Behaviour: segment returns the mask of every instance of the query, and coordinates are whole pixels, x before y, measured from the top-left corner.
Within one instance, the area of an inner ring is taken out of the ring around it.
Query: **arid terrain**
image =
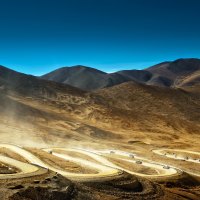
[[[72,78],[65,82],[42,77],[36,77],[16,72],[0,65],[0,200],[29,200],[100,199],[106,200],[133,199],[149,199],[170,200],[187,199],[200,200],[200,194],[200,72],[200,60],[191,60],[180,60],[169,63],[163,63],[149,68],[143,72],[133,72],[134,80],[126,77],[132,73],[125,71],[107,75],[101,73],[97,75],[97,80],[100,79],[100,85],[96,85],[95,78],[94,83],[88,90],[77,86],[92,84],[90,77],[93,70],[84,74],[83,82],[73,85]],[[77,66],[74,70],[76,79],[86,70]],[[72,76],[72,72],[67,72],[67,76]],[[147,75],[151,76],[147,81]]]

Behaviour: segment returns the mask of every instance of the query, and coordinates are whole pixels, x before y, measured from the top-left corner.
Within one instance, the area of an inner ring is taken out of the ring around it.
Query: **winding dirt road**
[[[191,162],[196,164],[200,164],[200,156],[200,152],[191,151],[187,150],[173,149],[155,149],[157,150],[152,150],[152,152],[161,156],[163,156],[173,159],[187,162]],[[200,177],[200,173],[196,173],[192,172],[189,170],[183,170],[187,173],[194,176],[199,177]],[[177,155],[177,152],[186,154],[187,156],[184,155],[184,156]],[[195,159],[191,156],[192,154],[198,156],[199,156],[199,158]]]
[[[135,164],[137,164],[138,159],[140,161],[140,165],[154,169],[158,173],[156,174],[147,175],[149,174],[143,174],[132,171],[126,169],[115,165],[116,168],[123,170],[131,174],[149,178],[160,178],[168,176],[169,177],[173,176],[177,176],[181,174],[182,172],[181,170],[171,167],[172,166],[166,168],[166,164],[159,163],[155,163],[150,160],[140,157],[135,154],[127,152],[116,150],[106,150],[102,151],[96,151],[98,154],[102,156],[108,154],[113,154],[121,156],[121,157],[116,158],[118,159],[127,162]],[[130,156],[134,156],[134,158],[130,158]],[[124,157],[126,158],[123,158]]]
[[[66,155],[58,154],[54,153],[54,155],[66,160],[70,160],[70,161],[78,163],[82,163],[85,167],[89,167],[90,169],[92,167],[99,170],[99,173],[95,174],[85,174],[73,173],[62,170],[56,169],[58,168],[53,167],[48,164],[44,162],[34,155],[26,150],[18,146],[7,144],[0,144],[0,147],[6,148],[18,154],[28,161],[30,163],[56,172],[70,179],[76,179],[80,180],[82,179],[86,180],[95,179],[95,178],[99,179],[118,176],[124,173],[120,170],[90,162],[82,159],[76,159],[72,157]],[[30,172],[33,173],[36,171],[36,167],[32,165],[17,161],[17,160],[8,158],[7,164],[14,166],[22,171],[22,174],[29,176],[30,175],[26,172],[28,164],[30,167]],[[2,162],[5,162],[7,160],[2,159]],[[12,174],[12,177],[15,177],[15,175],[16,174]],[[8,175],[4,175],[5,178]]]
[[[49,169],[62,175],[70,179],[75,180],[81,181],[98,180],[117,177],[123,174],[123,170],[131,174],[148,178],[155,178],[157,179],[165,177],[171,178],[180,176],[182,174],[182,170],[176,168],[171,166],[167,166],[163,163],[156,163],[150,160],[140,157],[135,154],[123,151],[115,150],[94,150],[70,148],[61,148],[41,149],[44,151],[49,153],[58,158],[75,163],[85,168],[95,169],[98,173],[85,174],[68,172],[67,170],[62,170],[52,166],[39,158],[32,153],[18,146],[10,144],[0,144],[0,148],[6,148],[23,157],[28,163],[21,162],[15,159],[0,155],[0,162],[5,163],[10,166],[14,166],[21,171],[19,173],[11,174],[0,174],[0,178],[14,178],[30,176],[35,176],[33,174],[44,173]],[[112,157],[112,155],[119,155],[114,157],[122,162],[136,165],[143,167],[149,168],[155,170],[155,174],[151,174],[138,173],[132,170],[129,170],[124,167],[119,166],[107,158],[108,155]],[[66,153],[73,152],[83,154],[82,158],[71,156]],[[163,150],[154,150],[154,152],[158,154],[163,155]],[[85,159],[85,155],[91,158],[91,160]],[[62,153],[56,151],[58,150],[62,150]]]
[[[188,162],[192,162],[200,164],[200,156],[200,152],[197,152],[185,150],[169,149],[163,149],[159,150],[151,150],[155,153],[159,155],[160,155],[164,156],[163,155],[167,157],[179,160],[183,160]],[[184,153],[185,154],[189,154],[190,156],[181,156],[174,154],[176,153],[171,154],[167,152],[169,151],[174,152]],[[199,157],[198,159],[194,159],[191,157],[191,154],[196,155],[198,155]]]

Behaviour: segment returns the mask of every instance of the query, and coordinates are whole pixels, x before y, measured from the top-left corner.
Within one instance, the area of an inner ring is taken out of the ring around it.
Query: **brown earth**
[[[2,143],[12,143],[29,148],[48,162],[56,166],[58,162],[61,168],[65,168],[74,171],[88,172],[88,169],[83,169],[73,163],[67,163],[59,159],[54,164],[54,158],[36,149],[36,148],[63,147],[80,147],[98,149],[116,149],[127,150],[131,152],[137,151],[143,156],[158,161],[173,165],[195,173],[199,171],[197,164],[192,164],[167,158],[159,157],[151,152],[152,149],[166,148],[183,149],[199,151],[200,141],[200,104],[199,85],[190,88],[186,87],[177,89],[156,87],[141,84],[133,82],[128,82],[112,87],[92,92],[84,92],[75,88],[61,84],[43,80],[34,77],[12,72],[5,76],[1,76],[0,83],[0,138]],[[180,185],[173,185],[167,181],[163,184],[159,184],[140,178],[143,187],[142,191],[138,192],[125,190],[116,186],[117,181],[113,181],[102,183],[93,183],[77,184],[71,199],[138,199],[198,199],[199,195],[199,185],[194,181],[195,185],[190,183],[182,184],[177,180],[175,181]],[[32,182],[31,178],[24,180],[13,180],[9,183],[0,179],[2,199],[11,195],[10,199],[36,199],[36,196],[44,192],[50,200],[53,196],[52,189],[38,189]],[[0,153],[24,161],[21,157],[3,149],[0,149]],[[25,183],[26,187],[10,191],[8,183],[16,185],[16,181],[18,186]],[[45,175],[33,179],[45,180]],[[123,177],[123,180],[131,181],[131,178]],[[61,178],[65,183],[65,185],[72,184]],[[58,185],[60,189],[55,189],[59,192],[63,187]],[[46,186],[45,183],[38,188]],[[26,196],[33,193],[32,197]],[[44,200],[46,196],[39,198]],[[81,156],[77,154],[73,156]]]

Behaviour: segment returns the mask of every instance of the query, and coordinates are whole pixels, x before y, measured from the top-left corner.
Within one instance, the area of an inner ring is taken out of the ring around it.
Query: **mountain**
[[[61,68],[42,76],[42,79],[50,80],[70,85],[81,89],[87,91],[92,91],[120,84],[126,82],[130,81],[134,81],[145,84],[158,86],[165,87],[181,87],[192,86],[198,84],[200,79],[199,75],[200,73],[200,59],[181,59],[171,62],[164,62],[154,66],[148,68],[144,70],[124,70],[109,74],[89,67],[81,66],[67,67]]]
[[[76,88],[55,82],[41,79],[37,77],[30,75],[23,74],[10,69],[3,66],[0,66],[0,88],[2,91],[6,91],[7,93],[12,92],[18,93],[21,94],[28,96],[28,95],[32,96],[43,97],[52,98],[58,96],[59,93],[63,93],[74,94],[78,95],[84,92]]]
[[[80,117],[84,114],[85,116],[85,109],[92,105],[92,99],[90,100],[85,92],[71,86],[38,78],[33,76],[17,72],[5,67],[0,66],[0,134],[2,142],[12,142],[17,144],[20,143],[24,145],[28,142],[29,144],[36,145],[41,144],[45,145],[47,140],[50,143],[57,142],[65,138],[83,138],[85,137],[80,135],[77,137],[72,131],[76,126],[77,120],[73,120],[73,115]]]
[[[103,140],[105,144],[109,140],[118,141],[120,137],[125,143],[134,138],[143,141],[159,142],[158,138],[163,138],[164,132],[166,141],[176,137],[180,137],[181,134],[188,138],[190,134],[197,134],[199,130],[200,97],[193,91],[163,87],[152,86],[141,83],[137,81],[130,81],[110,87],[104,88],[91,92],[85,92],[69,85],[50,81],[17,72],[1,66],[0,71],[0,133],[2,137],[2,141],[7,142],[7,140],[15,140],[26,137],[31,138],[33,142],[39,143],[48,141],[48,143],[62,142],[66,140],[75,141],[89,141]],[[140,74],[140,80],[149,79],[149,72],[145,72],[145,76]],[[110,75],[120,77],[123,75],[115,73]],[[133,76],[133,74],[126,72],[127,76]]]
[[[122,75],[122,76],[127,78],[128,81],[128,78],[130,82],[130,80],[134,81],[144,83],[148,81],[152,78],[152,73],[144,70],[121,70],[123,71],[119,71],[113,74],[118,74]]]
[[[61,68],[42,76],[41,78],[44,79],[66,84],[79,88],[86,91],[90,91],[102,88],[109,87],[125,82],[133,80],[137,80],[142,82],[146,80],[151,76],[151,72],[139,71],[141,70],[122,71],[115,73],[110,73],[110,74],[103,72],[99,70],[84,66],[75,66],[71,67],[65,67]]]
[[[191,86],[199,83],[200,81],[200,60],[198,59],[179,59],[172,62],[164,62],[146,69],[146,71],[148,71],[153,74],[152,78],[146,83],[152,85],[165,86],[174,87]]]
[[[44,79],[55,81],[61,83],[67,84],[82,89],[92,90],[98,87],[101,87],[102,84],[104,84],[106,73],[103,72],[95,69],[83,66],[75,66],[73,67],[65,67],[58,69],[43,76],[41,77]]]
[[[106,73],[96,69],[84,66],[75,66],[71,67],[64,67],[51,72],[42,76],[41,78],[47,80],[55,81],[61,83],[70,85],[74,87],[76,87],[86,91],[91,91],[116,85],[126,82],[131,81],[145,82],[149,80],[152,76],[153,75],[149,72],[144,70],[125,70],[114,73]]]
[[[159,87],[142,83],[151,80],[152,76],[151,72],[145,71],[123,71],[109,75],[111,82],[105,82],[111,86],[87,92],[66,84],[55,82],[16,72],[0,65],[0,137],[1,143],[15,144],[32,153],[44,162],[51,165],[59,170],[62,169],[72,173],[92,174],[99,171],[88,171],[84,164],[78,162],[85,159],[91,166],[96,160],[89,156],[96,150],[104,150],[111,153],[102,158],[123,168],[133,170],[134,173],[139,173],[136,180],[133,174],[129,175],[124,172],[117,175],[108,174],[108,179],[104,175],[99,179],[94,179],[79,183],[80,179],[76,179],[76,185],[67,185],[62,176],[49,170],[43,169],[31,173],[31,177],[20,176],[16,182],[3,180],[1,190],[6,197],[11,194],[16,194],[13,199],[21,199],[23,194],[26,199],[32,196],[38,198],[44,193],[43,199],[47,199],[54,194],[60,199],[71,197],[76,200],[75,193],[81,198],[89,199],[85,194],[95,194],[92,198],[109,199],[114,195],[114,199],[133,199],[163,199],[163,194],[168,193],[166,199],[180,199],[194,195],[194,199],[198,199],[197,189],[199,185],[194,173],[198,173],[197,163],[191,166],[187,161],[170,159],[163,155],[159,156],[151,151],[155,149],[167,149],[176,151],[177,149],[198,151],[200,143],[200,95],[196,92],[197,84],[193,87],[179,88]],[[178,173],[161,177],[159,186],[159,177],[153,180],[153,175],[162,175],[151,167],[142,166],[145,161],[151,163],[160,163],[161,171],[164,165],[183,170],[184,174]],[[57,159],[52,153],[43,151],[43,149],[50,149],[54,147],[65,147],[66,151],[57,149],[59,154],[74,158],[79,161]],[[5,156],[26,162],[25,158],[16,152],[3,147],[0,152],[1,156]],[[136,154],[137,158],[131,157],[130,164],[127,157],[120,157],[124,160],[117,159],[117,150],[129,152],[129,157]],[[197,70],[192,77],[184,80],[186,82],[194,81],[198,75]],[[9,171],[3,171],[6,162],[1,168],[2,178]],[[183,187],[191,188],[188,193],[181,193]],[[59,188],[55,183],[63,185],[61,194]],[[192,157],[196,154],[191,154],[191,158],[196,162],[198,157]],[[42,190],[48,184],[48,190]],[[69,193],[63,193],[70,187]],[[94,72],[101,76],[101,72],[95,71]],[[134,190],[136,184],[140,189]],[[137,79],[137,81],[127,81],[131,79]],[[141,160],[138,166],[137,160]],[[12,164],[11,169],[15,169]],[[184,154],[176,154],[183,156]]]
[[[146,85],[131,81],[118,85],[109,88],[105,88],[94,92],[97,96],[101,97],[104,101],[104,105],[108,108],[110,108],[110,115],[113,115],[113,118],[118,115],[120,116],[116,128],[122,127],[126,127],[128,129],[137,130],[140,132],[152,132],[157,133],[166,132],[168,135],[168,137],[173,137],[177,130],[184,133],[192,131],[198,133],[198,127],[200,123],[200,97],[192,94],[181,89],[176,89],[164,87],[158,87]],[[157,137],[159,135],[149,136],[152,137]]]

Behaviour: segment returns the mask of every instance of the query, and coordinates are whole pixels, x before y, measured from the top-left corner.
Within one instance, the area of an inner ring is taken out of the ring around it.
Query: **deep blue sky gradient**
[[[180,58],[187,58],[191,57],[200,58],[200,0],[0,0],[0,64],[25,73],[40,75],[59,67],[76,65],[78,64],[90,66],[104,71],[111,72],[123,69],[141,69],[160,62]]]

